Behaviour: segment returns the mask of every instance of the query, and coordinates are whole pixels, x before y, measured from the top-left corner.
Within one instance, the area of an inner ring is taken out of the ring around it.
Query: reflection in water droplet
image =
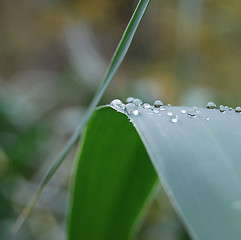
[[[173,113],[172,112],[168,112],[167,115],[169,116],[173,116]]]
[[[235,112],[241,113],[241,107],[236,107],[235,110]]]
[[[128,97],[126,100],[127,104],[128,103],[134,102],[132,101],[135,100],[135,98],[133,97]]]
[[[152,106],[148,103],[144,103],[143,106],[143,108],[148,109],[152,108],[150,107]]]
[[[163,102],[161,100],[157,100],[154,102],[154,106],[157,108],[163,106]]]
[[[207,107],[209,109],[215,109],[216,108],[216,104],[213,102],[208,102]]]
[[[135,98],[132,102],[137,106],[139,106],[143,103],[142,100],[136,98],[136,100]]]
[[[129,103],[125,105],[125,111],[128,113],[126,114],[132,115],[130,114],[137,115],[138,115],[139,111],[138,113],[138,107],[133,103]]]
[[[185,114],[187,113],[187,111],[183,109],[183,110],[180,111],[180,113]]]
[[[125,105],[123,104],[121,100],[117,99],[114,100],[109,104],[114,107],[123,109]]]
[[[206,120],[209,121],[211,119],[208,117],[206,117]]]
[[[178,116],[170,116],[170,119],[172,123],[174,123],[178,122]]]

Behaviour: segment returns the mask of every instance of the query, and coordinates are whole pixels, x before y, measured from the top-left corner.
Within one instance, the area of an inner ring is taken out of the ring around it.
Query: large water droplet
[[[157,100],[154,102],[154,106],[157,108],[163,106],[163,102],[161,100]]]
[[[188,117],[190,117],[195,118],[197,114],[197,110],[195,109],[189,109],[187,112]]]
[[[241,107],[236,107],[235,110],[235,112],[241,113]]]
[[[135,100],[135,98],[133,97],[128,97],[126,100],[127,104],[128,103],[134,102],[132,101]]]
[[[209,109],[215,109],[216,108],[216,104],[213,102],[208,102],[207,107]]]
[[[139,114],[138,108],[134,103],[129,103],[125,105],[125,111],[128,113],[126,114],[132,115],[130,114],[137,115]]]
[[[143,108],[148,109],[152,108],[150,107],[152,106],[148,103],[144,103],[143,106]]]
[[[122,101],[118,99],[114,99],[110,104],[112,106],[116,108],[119,108],[124,109],[124,105],[125,106],[122,102]]]
[[[142,100],[136,98],[136,100],[135,98],[132,102],[137,106],[139,106],[143,103]]]
[[[173,124],[174,123],[178,122],[178,116],[170,116],[170,120]]]

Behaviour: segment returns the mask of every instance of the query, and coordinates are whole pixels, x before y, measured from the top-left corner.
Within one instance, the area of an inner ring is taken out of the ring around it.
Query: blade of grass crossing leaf
[[[89,120],[92,114],[111,81],[116,73],[126,54],[128,50],[136,31],[141,20],[151,0],[140,0],[130,20],[120,41],[115,52],[108,68],[106,72],[105,76],[96,93],[85,113],[85,114],[79,125],[77,127],[74,133],[66,145],[58,155],[50,169],[47,173],[33,197],[32,197],[23,211],[17,220],[13,228],[13,232],[17,232],[31,211],[38,199],[45,186],[50,180],[53,176],[71,149],[77,141],[82,132]]]

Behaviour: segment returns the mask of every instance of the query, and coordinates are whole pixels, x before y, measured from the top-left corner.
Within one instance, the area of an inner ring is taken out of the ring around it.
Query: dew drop
[[[171,107],[171,104],[167,104],[167,107]]]
[[[157,114],[159,113],[159,110],[157,109],[153,109],[153,112]]]
[[[236,107],[235,110],[235,112],[240,113],[241,113],[241,107]]]
[[[150,107],[152,106],[148,103],[144,103],[143,106],[143,108],[148,109],[152,108]]]
[[[162,106],[158,109],[161,111],[166,111],[165,107]]]
[[[209,121],[211,119],[208,117],[206,117],[206,120]]]
[[[123,109],[125,105],[123,104],[121,100],[117,99],[114,99],[110,104],[111,106]]]
[[[183,110],[180,111],[180,113],[185,114],[187,113],[187,111],[183,109]]]
[[[190,117],[195,118],[197,114],[197,113],[196,109],[189,109],[187,112],[188,117]]]
[[[157,100],[154,102],[154,106],[157,108],[163,106],[163,102],[161,100]]]
[[[143,103],[141,99],[137,99],[137,98],[132,101],[136,106],[139,106],[143,104],[141,103]]]
[[[229,111],[232,111],[234,109],[231,107],[229,107]]]
[[[134,103],[129,103],[125,105],[125,111],[128,113],[126,114],[132,115],[130,114],[137,115],[139,114],[137,107]]]
[[[167,115],[169,116],[173,116],[173,113],[172,112],[168,112]]]
[[[219,108],[220,112],[221,112],[225,113],[226,109],[223,105],[220,105]]]
[[[207,107],[209,109],[215,109],[216,108],[216,104],[213,102],[208,102]]]
[[[170,116],[170,120],[173,124],[174,123],[178,122],[178,116]]]
[[[127,104],[128,103],[134,102],[132,101],[135,100],[135,98],[133,97],[128,97],[126,100]]]

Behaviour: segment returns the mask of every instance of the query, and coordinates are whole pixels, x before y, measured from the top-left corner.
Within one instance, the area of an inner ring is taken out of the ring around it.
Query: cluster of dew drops
[[[110,104],[112,106],[116,109],[122,111],[123,111],[129,115],[135,115],[135,116],[139,115],[139,108],[141,107],[148,110],[152,113],[156,114],[160,114],[164,113],[168,116],[170,117],[170,121],[173,123],[177,123],[178,121],[178,115],[173,115],[173,113],[167,110],[172,105],[168,104],[165,107],[161,100],[158,100],[154,101],[153,105],[149,104],[150,103],[145,103],[140,99],[132,97],[128,97],[126,100],[126,104],[124,104],[121,100],[117,99],[113,100]],[[199,108],[195,106],[187,110],[184,109],[179,111],[182,114],[184,114],[191,118],[196,118],[196,116],[201,112],[197,109]],[[238,113],[241,113],[241,107],[237,107],[234,109],[228,106],[219,105],[219,111],[223,113],[227,111],[234,111]],[[208,102],[207,106],[205,107],[208,109],[217,109],[216,103],[212,102]],[[206,120],[208,121],[211,119],[208,117],[206,117]]]

